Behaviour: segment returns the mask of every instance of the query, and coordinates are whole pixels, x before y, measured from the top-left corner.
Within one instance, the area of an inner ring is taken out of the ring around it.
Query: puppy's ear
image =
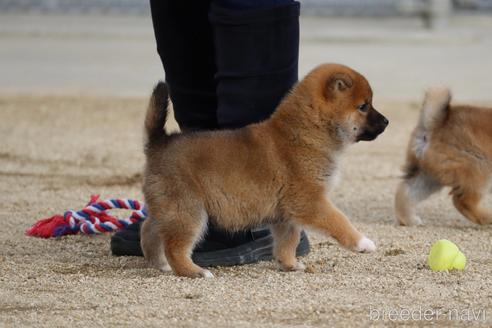
[[[351,88],[353,84],[352,80],[349,75],[342,73],[337,73],[333,75],[327,80],[325,91],[325,95],[328,100],[332,98],[338,93],[346,91],[346,90]]]

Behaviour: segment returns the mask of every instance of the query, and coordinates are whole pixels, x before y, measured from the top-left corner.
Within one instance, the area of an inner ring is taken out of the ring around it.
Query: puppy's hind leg
[[[434,193],[441,189],[441,185],[427,174],[421,172],[410,178],[405,178],[398,186],[395,198],[395,209],[396,219],[399,224],[407,226],[417,225],[421,225],[422,221],[416,213],[416,208],[418,204]]]
[[[193,263],[191,257],[193,249],[195,245],[203,235],[206,229],[208,220],[207,214],[201,205],[195,208],[181,204],[176,207],[176,211],[169,216],[169,220],[161,223],[161,231],[164,241],[164,247],[167,259],[175,274],[182,276],[193,278],[212,278],[213,274],[209,271],[204,269]]]
[[[300,241],[301,228],[296,224],[288,222],[279,223],[271,225],[270,229],[272,233],[274,241],[273,252],[275,258],[283,271],[301,271],[305,269],[304,264],[296,259],[296,249]]]
[[[168,263],[165,255],[164,248],[164,244],[163,239],[159,236],[160,229],[159,231],[158,221],[155,220],[149,217],[148,219],[144,221],[141,227],[140,234],[140,241],[142,250],[145,258],[152,266],[165,272],[172,270]]]
[[[471,190],[464,190],[460,188],[452,189],[453,198],[453,202],[458,211],[468,219],[473,222],[481,225],[488,224],[492,223],[492,213],[490,210],[483,208],[480,204],[483,195],[480,191],[475,189]]]

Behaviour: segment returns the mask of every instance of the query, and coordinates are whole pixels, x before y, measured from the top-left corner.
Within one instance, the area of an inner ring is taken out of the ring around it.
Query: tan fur
[[[479,205],[483,194],[490,190],[492,175],[492,108],[484,108],[468,106],[450,106],[451,97],[448,88],[434,87],[427,91],[419,123],[413,133],[408,147],[405,168],[405,177],[398,187],[395,200],[395,206],[397,221],[402,225],[422,224],[415,211],[417,204],[443,187],[451,187],[453,202],[458,211],[471,221],[480,224],[487,224],[492,222],[492,212]]]
[[[191,133],[173,136],[157,135],[156,131],[161,131],[165,116],[155,114],[166,111],[165,101],[156,105],[153,95],[147,115],[146,128],[149,139],[146,148],[147,161],[143,189],[149,215],[142,228],[141,243],[145,257],[157,268],[167,268],[166,258],[175,274],[191,277],[207,277],[212,275],[193,263],[190,256],[194,246],[204,233],[208,218],[226,230],[237,230],[270,223],[274,239],[274,254],[283,270],[301,270],[304,266],[296,260],[295,253],[302,227],[312,227],[334,237],[345,247],[360,251],[374,251],[374,244],[355,229],[343,213],[326,198],[327,182],[336,169],[337,158],[346,146],[358,140],[371,140],[384,130],[388,121],[371,106],[372,92],[367,80],[358,73],[343,65],[325,64],[312,71],[286,96],[269,120],[235,130]],[[365,102],[369,103],[367,113],[356,108]],[[158,86],[153,93],[163,88]]]

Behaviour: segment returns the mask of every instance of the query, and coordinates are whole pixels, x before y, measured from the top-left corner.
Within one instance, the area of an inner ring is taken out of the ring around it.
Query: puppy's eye
[[[363,103],[365,104],[360,105],[357,107],[359,111],[364,112],[364,113],[368,111],[369,110],[369,106],[368,103]]]

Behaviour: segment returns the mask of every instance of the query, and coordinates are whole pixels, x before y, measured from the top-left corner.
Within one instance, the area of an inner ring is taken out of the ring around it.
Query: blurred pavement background
[[[318,64],[325,62],[338,62],[352,66],[364,74],[374,87],[376,99],[413,100],[419,101],[426,86],[435,83],[443,83],[452,86],[457,100],[482,102],[492,100],[492,0],[455,0],[453,10],[441,4],[447,0],[433,0],[439,4],[437,12],[422,9],[425,2],[416,0],[400,1],[376,0],[372,1],[302,0],[300,77]],[[78,1],[72,0],[0,0],[0,93],[57,94],[95,94],[125,96],[146,96],[155,82],[164,76],[155,48],[153,32],[146,2],[134,0],[117,1],[111,0]]]

